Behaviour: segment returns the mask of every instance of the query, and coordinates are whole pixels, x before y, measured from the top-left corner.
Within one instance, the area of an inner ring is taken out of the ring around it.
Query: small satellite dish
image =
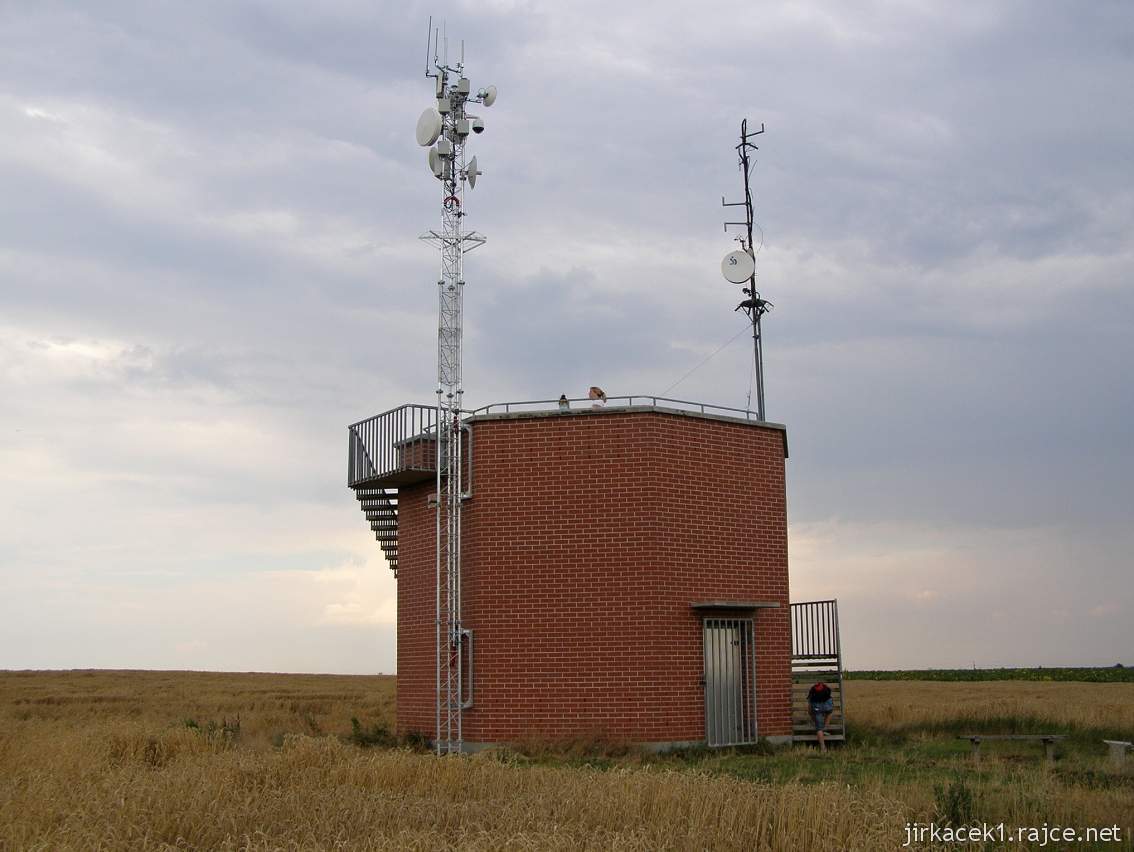
[[[478,169],[477,158],[475,155],[470,162],[466,171],[470,187],[475,188],[477,177],[483,173]]]
[[[731,283],[739,284],[749,281],[755,269],[754,259],[746,250],[734,250],[726,255],[722,261],[721,268],[723,277]]]
[[[442,174],[443,165],[441,156],[436,148],[430,147],[428,154],[428,164],[434,176],[440,178]]]
[[[482,97],[484,106],[491,107],[497,99],[497,89],[493,84],[484,89]]]
[[[430,146],[437,140],[442,128],[441,116],[435,108],[429,106],[421,115],[417,123],[416,132],[416,137],[418,144],[424,147]]]

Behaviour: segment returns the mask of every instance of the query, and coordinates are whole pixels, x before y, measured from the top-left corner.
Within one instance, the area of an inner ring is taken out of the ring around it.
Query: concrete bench
[[[1108,745],[1110,761],[1115,768],[1122,768],[1126,760],[1126,755],[1129,750],[1134,749],[1134,743],[1126,741],[1103,740],[1104,743]]]
[[[980,746],[982,741],[990,740],[1040,741],[1044,744],[1046,757],[1049,762],[1054,762],[1054,747],[1056,741],[1066,739],[1066,735],[1052,735],[1048,734],[1034,735],[992,735],[967,734],[958,736],[959,739],[968,739],[971,743],[974,763],[980,764]]]

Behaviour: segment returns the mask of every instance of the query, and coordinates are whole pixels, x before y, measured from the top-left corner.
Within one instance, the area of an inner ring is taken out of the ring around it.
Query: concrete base
[[[644,742],[630,744],[632,747],[650,753],[662,753],[682,749],[703,748],[707,745],[704,740],[690,741]],[[499,747],[507,747],[509,743],[482,743],[465,741],[463,745],[463,753],[474,754],[489,749]],[[780,747],[790,745],[793,738],[789,735],[761,737],[774,747]]]

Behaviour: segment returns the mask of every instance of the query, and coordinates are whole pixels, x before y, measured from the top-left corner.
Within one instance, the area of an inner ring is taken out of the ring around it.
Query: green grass
[[[730,748],[696,747],[654,754],[636,751],[612,756],[601,752],[568,754],[547,749],[534,753],[507,747],[495,749],[491,758],[512,765],[537,765],[605,771],[631,766],[729,776],[766,784],[835,782],[856,787],[872,784],[948,785],[964,779],[1009,784],[1022,782],[1047,765],[1042,743],[1027,741],[986,741],[982,746],[982,767],[972,766],[970,741],[957,738],[958,733],[968,733],[973,724],[951,723],[903,731],[877,730],[856,726],[846,744],[833,744],[826,755],[809,745],[770,748],[767,744]],[[1090,788],[1104,782],[1128,786],[1134,796],[1134,774],[1121,777],[1095,771],[1095,764],[1103,765],[1106,753],[1098,730],[1071,726],[1057,726],[1008,717],[983,721],[980,733],[1054,733],[1068,736],[1056,746],[1055,776],[1068,785]]]
[[[1106,748],[1102,741],[1129,732],[1079,724],[1058,724],[1037,717],[1006,715],[1001,717],[984,715],[977,720],[954,718],[938,722],[913,722],[879,728],[853,723],[846,744],[833,744],[826,756],[810,745],[772,748],[765,741],[753,746],[721,749],[696,747],[658,754],[631,752],[613,754],[600,748],[569,753],[552,749],[524,752],[515,748],[502,747],[494,757],[504,763],[612,770],[630,765],[667,770],[728,776],[762,784],[817,784],[834,782],[856,788],[880,785],[939,789],[944,801],[956,792],[956,784],[975,783],[987,788],[1018,790],[1034,783],[1037,775],[1048,769],[1044,748],[1039,741],[984,741],[981,766],[972,763],[970,741],[958,737],[967,734],[1055,734],[1067,737],[1055,746],[1055,762],[1046,777],[1068,788],[1097,789],[1116,786],[1127,788],[1134,797],[1134,774],[1116,775],[1105,770]]]
[[[953,740],[961,736],[974,735],[1060,735],[1066,737],[1066,744],[1102,755],[1106,750],[1103,739],[1128,739],[1129,731],[1119,726],[1107,727],[1079,724],[1059,724],[1034,716],[985,716],[972,720],[961,717],[942,721],[927,721],[889,726],[885,729],[873,729],[868,726],[851,724],[849,735],[853,743],[878,746],[903,745],[928,737],[949,738]]]
[[[1060,667],[965,669],[885,670],[862,670],[845,672],[844,677],[848,679],[881,681],[886,680],[936,681],[956,682],[974,681],[997,681],[1012,680],[1044,682],[1063,681],[1111,683],[1134,682],[1134,666],[1108,667]]]
[[[771,755],[736,750],[707,750],[642,758],[645,764],[670,769],[688,770],[770,784],[835,782],[858,788],[873,784],[947,787],[959,780],[1009,786],[1030,782],[1047,764],[1041,743],[1014,741],[987,741],[982,746],[982,765],[978,768],[971,763],[970,742],[939,734],[905,739],[900,743],[872,737],[849,742],[846,746],[833,746],[826,756],[809,747],[779,748]],[[1127,787],[1134,797],[1134,775],[1116,775],[1101,769],[1106,751],[1097,743],[1070,739],[1056,747],[1056,761],[1050,777],[1067,786],[1091,789],[1106,785]]]

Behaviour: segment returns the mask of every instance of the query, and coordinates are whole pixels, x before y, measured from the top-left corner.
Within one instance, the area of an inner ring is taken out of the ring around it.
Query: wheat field
[[[846,683],[848,709],[857,723],[883,730],[905,730],[967,722],[979,729],[990,719],[1034,719],[1040,726],[1115,729],[1115,735],[1126,734],[1124,740],[1134,733],[1134,683],[1035,682],[1031,681],[964,682],[926,681],[852,681]]]
[[[354,717],[366,728],[392,723],[396,683],[392,677],[144,672],[0,672],[0,849],[663,849],[886,849],[900,846],[906,821],[935,816],[934,780],[965,778],[985,819],[1006,818],[1025,825],[1054,820],[1081,826],[1129,822],[1134,776],[1106,769],[1098,754],[1070,755],[1053,771],[1024,753],[993,754],[979,772],[969,766],[962,747],[943,734],[927,743],[850,745],[823,758],[811,749],[790,749],[772,756],[718,752],[693,758],[629,755],[562,760],[535,758],[505,749],[471,757],[441,759],[404,748],[361,748],[348,739]],[[852,682],[847,685],[850,716],[878,733],[965,714],[975,722],[1021,708],[1052,720],[1076,720],[1085,724],[1116,715],[1130,726],[1134,684],[946,684]]]

